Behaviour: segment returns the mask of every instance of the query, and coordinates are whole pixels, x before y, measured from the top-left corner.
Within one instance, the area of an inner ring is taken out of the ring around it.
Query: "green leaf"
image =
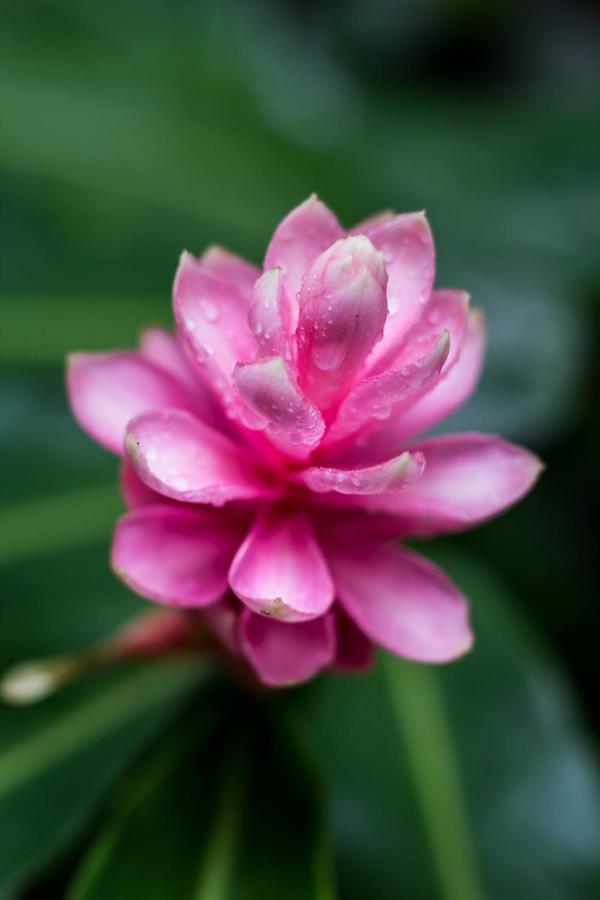
[[[199,668],[186,663],[149,666],[94,678],[72,687],[38,707],[27,709],[0,709],[1,730],[0,751],[0,820],[6,824],[0,846],[0,890],[12,890],[73,838],[89,820],[108,789],[142,749],[174,714],[199,678]]]
[[[141,329],[150,324],[173,328],[172,317],[168,296],[156,297],[149,295],[141,297],[135,294],[120,296],[113,293],[109,295],[96,294],[87,297],[68,295],[1,297],[5,324],[0,335],[0,355],[4,365],[39,366],[54,364],[63,365],[66,355],[77,350],[98,351],[116,347],[134,346]],[[44,321],[44,327],[32,329],[31,322]]]
[[[460,777],[446,713],[434,670],[424,666],[404,665],[397,660],[388,657],[386,664],[393,706],[404,741],[407,761],[429,839],[432,861],[437,872],[443,900],[470,900],[482,896],[474,851],[465,810]]]
[[[69,900],[129,900],[142,890],[146,900],[240,900],[334,900],[328,863],[319,794],[312,769],[288,728],[274,725],[252,701],[243,700],[228,710],[227,718],[232,724],[219,737],[181,753],[176,737],[166,737],[158,756],[141,775],[131,782],[123,800],[86,856],[69,892]]]
[[[328,786],[342,899],[355,900],[371,895],[386,900],[403,896],[431,900],[502,900],[509,895],[512,900],[596,900],[600,883],[600,795],[592,761],[565,678],[547,650],[540,647],[511,608],[511,601],[492,573],[464,554],[435,553],[472,601],[476,643],[474,651],[462,661],[440,669],[428,668],[387,657],[373,674],[353,680],[325,679],[308,695],[305,728],[311,725]]]
[[[74,491],[66,491],[59,495],[17,503],[3,508],[0,512],[0,530],[5,536],[0,547],[0,565],[17,562],[42,555],[51,554],[64,549],[73,549],[94,543],[110,533],[122,505],[119,501],[116,485],[111,484]]]

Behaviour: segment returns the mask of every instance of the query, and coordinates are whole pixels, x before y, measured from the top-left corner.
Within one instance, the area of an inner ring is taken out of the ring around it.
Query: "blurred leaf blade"
[[[237,844],[240,838],[242,792],[243,788],[239,764],[237,760],[224,774],[224,778],[217,801],[213,828],[206,847],[205,856],[199,877],[193,893],[193,900],[226,900],[231,882]]]
[[[320,798],[315,783],[287,735],[262,716],[250,701],[249,709],[257,715],[253,725],[238,708],[239,721],[208,741],[203,740],[174,765],[168,755],[170,736],[166,735],[161,752],[168,759],[156,778],[156,767],[142,777],[143,791],[137,791],[136,802],[122,804],[90,849],[72,885],[68,900],[129,900],[142,882],[147,900],[169,897],[173,900],[278,900],[283,896],[292,900],[336,900],[326,865],[315,859],[324,852]],[[235,704],[227,716],[236,715]],[[262,777],[266,769],[271,779]]]
[[[142,748],[168,722],[197,683],[201,674],[196,666],[178,663],[144,667],[136,671],[91,679],[89,683],[75,686],[37,708],[25,710],[0,710],[3,724],[0,760],[0,814],[3,821],[13,823],[0,846],[0,885],[8,889],[27,877],[72,839],[90,817],[108,789]]]
[[[584,739],[571,693],[556,663],[514,611],[509,597],[492,573],[467,554],[437,548],[434,554],[474,602],[476,649],[460,662],[436,671],[421,671],[412,664],[390,661],[350,685],[338,679],[323,680],[307,697],[306,727],[311,728],[327,783],[341,896],[346,900],[360,900],[370,892],[383,900],[394,900],[410,884],[410,895],[435,900],[463,896],[500,900],[509,895],[516,900],[580,900],[595,900],[600,882],[600,791],[594,760]],[[431,875],[429,850],[434,845],[441,879]],[[394,695],[389,692],[389,666],[393,666]],[[452,851],[459,860],[439,857]]]
[[[479,882],[476,860],[462,794],[462,790],[444,702],[438,683],[438,673],[431,668],[408,663],[389,657],[384,662],[393,708],[406,745],[406,754],[438,875],[442,900],[476,900],[484,895]]]
[[[5,537],[0,548],[0,564],[14,563],[67,549],[72,549],[94,543],[109,534],[120,510],[115,484],[76,491],[67,491],[58,496],[30,500],[4,508],[0,513],[0,528]]]

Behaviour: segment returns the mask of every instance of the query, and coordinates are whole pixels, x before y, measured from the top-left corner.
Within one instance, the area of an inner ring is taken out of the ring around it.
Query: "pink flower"
[[[474,433],[430,438],[415,437],[454,411],[474,390],[484,353],[484,319],[461,290],[434,290],[434,246],[424,214],[381,215],[345,232],[331,211],[313,196],[283,219],[268,246],[263,272],[221,248],[211,247],[199,260],[184,252],[174,282],[175,336],[156,328],[144,331],[139,350],[72,355],[67,378],[75,418],[99,443],[124,457],[122,480],[129,511],[117,524],[111,557],[115,571],[136,593],[162,604],[198,610],[230,652],[246,658],[263,682],[272,685],[298,683],[328,666],[358,668],[368,663],[374,642],[401,656],[434,664],[449,661],[468,651],[472,642],[466,599],[439,569],[393,539],[458,531],[486,520],[521,498],[532,486],[542,467],[534,455],[497,437]]]

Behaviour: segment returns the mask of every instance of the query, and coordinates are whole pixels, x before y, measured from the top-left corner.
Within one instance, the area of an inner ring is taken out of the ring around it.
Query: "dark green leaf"
[[[473,601],[477,641],[474,651],[460,663],[436,670],[388,658],[372,675],[354,681],[326,680],[314,691],[307,718],[313,723],[330,791],[331,812],[335,825],[336,853],[343,900],[361,900],[365,897],[458,900],[539,900],[596,900],[600,886],[600,796],[593,765],[568,688],[560,670],[511,610],[510,602],[492,574],[469,557],[448,552],[440,559]]]
[[[143,667],[133,671],[95,678],[71,688],[40,706],[28,710],[0,708],[2,724],[0,750],[0,819],[3,823],[3,836],[0,845],[0,888],[11,889],[62,847],[85,825],[108,789],[149,740],[163,727],[198,680],[197,666],[179,663]]]
[[[181,754],[176,739],[167,739],[157,759],[130,785],[125,798],[89,852],[69,894],[69,900],[129,900],[141,890],[147,900],[243,900],[332,900],[333,896],[321,811],[314,774],[290,734],[273,725],[252,702],[229,711],[234,723],[219,737]]]

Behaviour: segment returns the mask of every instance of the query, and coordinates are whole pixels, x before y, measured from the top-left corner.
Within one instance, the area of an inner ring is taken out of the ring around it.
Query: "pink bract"
[[[537,456],[496,436],[469,434],[423,438],[418,436],[463,404],[476,386],[484,351],[484,319],[461,290],[434,290],[434,248],[430,228],[423,213],[377,216],[346,232],[323,202],[312,196],[283,219],[269,242],[263,271],[215,246],[198,259],[184,252],[174,282],[175,335],[157,328],[144,332],[138,350],[70,356],[67,385],[74,414],[81,426],[106,448],[124,456],[121,486],[130,511],[117,523],[112,550],[113,570],[135,591],[153,601],[198,612],[229,653],[243,657],[266,685],[290,685],[310,678],[324,668],[359,669],[370,663],[374,643],[404,657],[431,663],[448,662],[467,652],[472,643],[466,599],[437,567],[397,543],[398,537],[433,535],[468,528],[493,516],[520,499],[531,488],[542,468]]]

